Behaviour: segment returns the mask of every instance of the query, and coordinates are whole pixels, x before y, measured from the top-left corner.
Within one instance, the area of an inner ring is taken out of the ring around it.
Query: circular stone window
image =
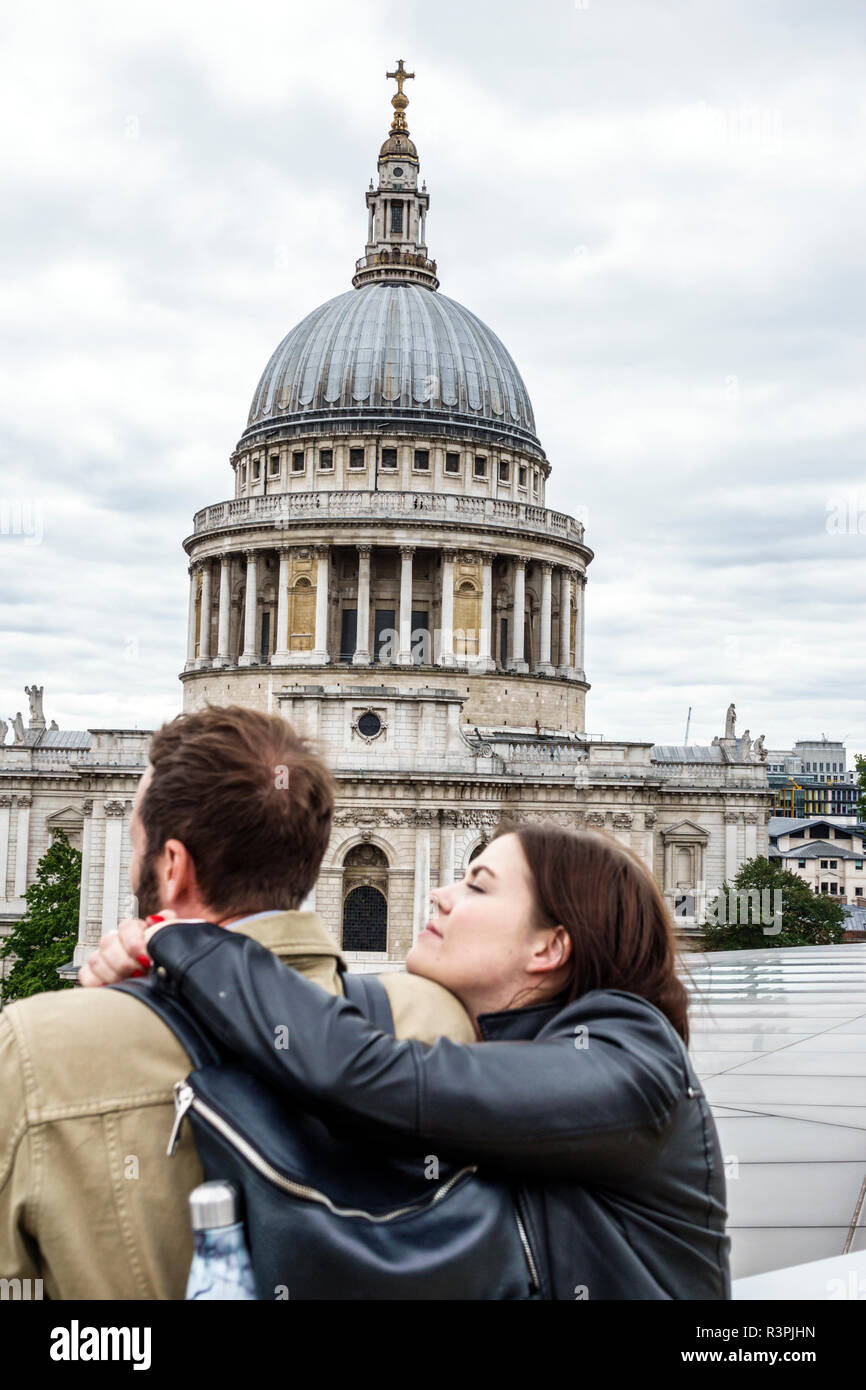
[[[401,167],[395,167],[393,170],[393,176],[396,178],[402,178],[404,171]]]
[[[373,711],[367,710],[357,719],[356,728],[359,734],[369,742],[379,736],[383,730],[383,725],[380,716]]]

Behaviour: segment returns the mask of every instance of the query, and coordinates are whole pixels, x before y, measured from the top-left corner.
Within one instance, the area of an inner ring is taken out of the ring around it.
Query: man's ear
[[[162,893],[160,902],[167,907],[172,907],[179,902],[197,894],[197,880],[193,860],[185,845],[180,840],[172,839],[165,842],[161,858]]]
[[[560,969],[566,965],[571,958],[572,952],[572,943],[570,935],[562,925],[549,928],[545,928],[538,932],[532,955],[527,968],[530,973],[549,973]]]

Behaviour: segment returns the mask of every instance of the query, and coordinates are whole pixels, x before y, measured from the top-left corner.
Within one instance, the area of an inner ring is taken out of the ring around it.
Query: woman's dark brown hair
[[[590,830],[568,830],[549,823],[515,823],[504,821],[496,828],[493,839],[509,832],[517,836],[529,867],[539,927],[562,925],[571,939],[572,952],[566,989],[568,1001],[594,989],[617,989],[644,997],[666,1015],[684,1042],[688,1043],[688,993],[676,970],[676,949],[672,926],[661,891],[645,865],[633,852],[606,834]]]

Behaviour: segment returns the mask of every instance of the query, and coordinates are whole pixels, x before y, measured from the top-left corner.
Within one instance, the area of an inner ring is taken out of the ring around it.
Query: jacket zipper
[[[205,1102],[195,1095],[192,1087],[187,1082],[177,1082],[174,1087],[175,1103],[175,1117],[167,1151],[168,1156],[172,1156],[176,1148],[182,1124],[187,1112],[192,1109],[223,1136],[255,1169],[275,1185],[291,1195],[319,1203],[339,1217],[360,1218],[376,1223],[384,1223],[405,1215],[413,1214],[442,1200],[463,1177],[477,1172],[477,1166],[468,1166],[458,1171],[422,1203],[404,1206],[379,1215],[356,1209],[339,1207],[325,1194],[307,1185],[297,1183],[287,1178],[271,1165],[236,1130]]]
[[[542,1291],[537,1267],[524,1223],[519,1210],[518,1198],[515,1194],[514,1203],[514,1212],[519,1235],[529,1269],[532,1287],[537,1291]]]

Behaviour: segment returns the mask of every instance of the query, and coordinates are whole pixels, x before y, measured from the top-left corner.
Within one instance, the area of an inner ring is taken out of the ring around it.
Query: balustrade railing
[[[583,541],[584,528],[574,517],[535,505],[503,499],[403,491],[336,490],[277,494],[231,499],[205,507],[194,515],[194,534],[199,535],[228,526],[252,526],[263,522],[275,526],[287,525],[310,518],[342,520],[403,520],[421,516],[428,520],[464,522],[471,524],[504,523],[517,529],[560,537],[579,543]]]

